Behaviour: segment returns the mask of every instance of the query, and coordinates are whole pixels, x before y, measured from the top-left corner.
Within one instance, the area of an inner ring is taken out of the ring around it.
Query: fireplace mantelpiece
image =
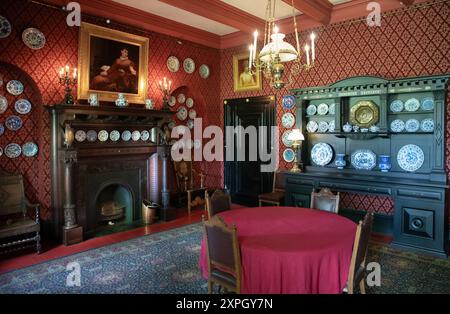
[[[87,187],[94,188],[91,183],[96,182],[99,188],[109,183],[114,183],[128,185],[135,196],[133,203],[133,220],[140,220],[140,203],[144,199],[149,199],[150,192],[149,179],[150,158],[156,153],[160,154],[166,151],[167,147],[162,145],[157,132],[153,131],[171,118],[173,113],[169,111],[155,110],[150,110],[139,108],[97,107],[82,105],[56,105],[47,107],[51,117],[52,206],[53,214],[52,227],[53,235],[58,239],[62,238],[62,228],[64,224],[64,208],[67,199],[72,199],[64,193],[64,182],[68,180],[72,182],[74,200],[72,202],[75,206],[76,220],[83,228],[85,237],[92,235],[95,231],[95,215],[91,212],[96,212],[98,208],[94,208],[88,194],[97,192],[86,188]],[[152,138],[146,141],[120,140],[116,142],[109,140],[105,141],[83,142],[74,141],[70,149],[76,157],[73,167],[73,173],[69,179],[64,171],[64,165],[60,159],[67,153],[64,144],[64,128],[68,123],[74,131],[81,130],[86,131],[93,130],[97,132],[104,129],[109,133],[113,130],[117,130],[121,133],[126,130],[133,131],[147,131],[152,132]],[[128,179],[119,180],[122,175],[128,176]],[[163,213],[162,217],[171,217],[168,213]],[[158,169],[158,173],[162,173],[162,169]],[[97,181],[101,179],[106,182]]]

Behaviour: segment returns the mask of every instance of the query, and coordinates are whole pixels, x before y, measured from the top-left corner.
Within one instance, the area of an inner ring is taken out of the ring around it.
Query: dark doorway
[[[249,146],[256,143],[250,143],[248,135],[246,135],[246,140],[241,146],[235,145],[236,149],[230,149],[232,143],[228,143],[225,135],[225,152],[230,151],[234,157],[233,161],[225,160],[225,185],[229,190],[234,203],[250,206],[257,206],[258,202],[258,195],[264,193],[271,191],[272,181],[272,173],[261,172],[261,165],[270,163],[268,162],[262,162],[259,157],[260,146],[258,145],[258,158],[253,161],[249,161]],[[244,129],[250,126],[259,127],[267,126],[268,136],[266,145],[270,153],[272,136],[271,127],[275,125],[275,96],[266,97],[258,97],[226,100],[224,109],[225,117],[225,127],[233,127],[242,126]],[[245,149],[245,161],[238,161],[239,149]],[[234,137],[234,143],[238,142],[236,134]],[[260,135],[258,134],[258,144],[260,141]]]

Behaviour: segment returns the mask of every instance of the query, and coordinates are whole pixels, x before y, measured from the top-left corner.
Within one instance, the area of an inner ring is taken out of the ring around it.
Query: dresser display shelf
[[[445,143],[446,103],[449,75],[388,80],[377,77],[353,77],[339,81],[329,86],[291,90],[296,99],[297,113],[297,127],[301,129],[305,137],[301,151],[304,173],[286,172],[286,204],[290,206],[309,207],[312,188],[329,188],[334,191],[388,197],[394,200],[393,231],[393,245],[412,249],[446,258],[446,244],[448,240],[448,210],[445,206],[448,187],[445,165]],[[373,123],[379,127],[379,132],[344,132],[343,127],[350,119],[351,109],[360,101],[371,101],[377,105],[379,118]],[[404,171],[397,162],[397,155],[400,148],[409,144],[417,145],[423,150],[425,157],[422,167],[414,173]],[[433,132],[391,132],[390,123],[395,119],[407,120],[420,118],[433,118],[435,127]],[[434,101],[434,109],[427,111],[420,109],[414,112],[392,112],[389,107],[393,100],[405,101],[411,98],[421,100],[431,97]],[[372,150],[377,156],[377,166],[371,171],[355,169],[351,163],[351,153],[362,149]],[[333,158],[329,164],[323,167],[315,166],[310,157],[312,147],[318,143],[327,143],[333,148]],[[310,120],[335,122],[335,132],[307,132],[306,125]],[[335,104],[335,115],[307,115],[306,108],[311,105],[317,106],[322,103]],[[392,168],[390,172],[381,172],[378,167],[379,155],[391,155]],[[347,163],[343,170],[338,170],[335,164],[336,154],[345,154]]]

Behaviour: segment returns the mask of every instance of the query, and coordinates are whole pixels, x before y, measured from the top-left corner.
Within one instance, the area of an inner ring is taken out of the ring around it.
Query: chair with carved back
[[[228,291],[239,294],[241,291],[241,259],[236,226],[234,225],[230,227],[225,223],[221,217],[217,215],[208,220],[203,216],[203,222],[207,253],[208,265],[208,293],[213,293],[214,284],[218,284],[220,288],[224,288]]]
[[[261,207],[263,203],[266,203],[278,206],[282,205],[284,203],[285,193],[285,180],[284,175],[283,173],[279,171],[275,171],[274,174],[273,183],[273,187],[272,192],[268,193],[265,193],[258,196],[259,202],[259,206]]]
[[[340,193],[339,192],[335,195],[331,190],[327,188],[323,188],[318,192],[312,191],[311,198],[310,208],[318,209],[320,210],[327,211],[338,214],[339,210]]]
[[[370,237],[372,229],[374,217],[374,213],[367,213],[364,218],[364,220],[359,222],[356,232],[354,243],[353,250],[350,267],[348,280],[346,289],[349,294],[353,294],[355,292],[355,288],[359,285],[361,294],[365,294],[366,292],[365,288],[366,268],[366,260]]]
[[[208,217],[209,219],[219,213],[225,211],[231,210],[232,204],[231,200],[231,196],[226,192],[222,190],[218,189],[219,190],[215,190],[211,196],[209,196],[209,192],[205,191],[206,207],[208,213]]]
[[[26,247],[24,244],[30,242],[36,242],[35,245],[38,255],[41,253],[40,234],[40,219],[39,204],[32,204],[25,198],[23,179],[22,175],[12,175],[0,171],[0,242],[0,248],[2,253],[4,253]],[[27,208],[34,208],[35,212],[35,218],[31,219],[27,214]],[[9,250],[2,250],[11,247],[17,247]]]

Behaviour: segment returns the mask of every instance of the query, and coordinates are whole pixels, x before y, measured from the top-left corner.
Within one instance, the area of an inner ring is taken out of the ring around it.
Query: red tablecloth
[[[242,264],[242,292],[254,294],[305,294],[328,293],[341,293],[346,284],[347,280],[356,228],[356,224],[350,220],[338,215],[322,211],[304,208],[280,207],[260,207],[231,210],[220,214],[228,224],[236,223],[241,252]],[[199,264],[203,277],[208,278],[207,259],[206,251],[203,240]]]

